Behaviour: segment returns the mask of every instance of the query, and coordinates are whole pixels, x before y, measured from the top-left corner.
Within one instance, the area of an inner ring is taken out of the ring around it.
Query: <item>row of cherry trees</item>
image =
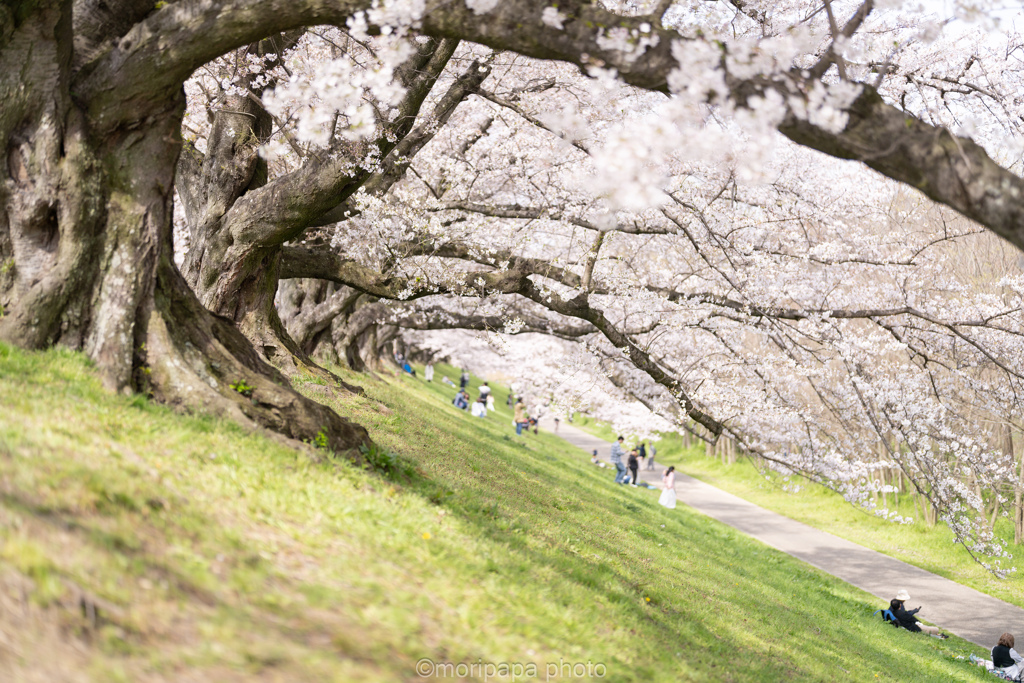
[[[448,327],[475,330],[518,361],[524,382],[544,383],[556,406],[579,405],[598,391],[608,412],[638,400],[668,428],[686,429],[712,443],[727,439],[765,461],[835,486],[854,502],[870,503],[892,483],[915,490],[975,556],[1005,554],[990,528],[1011,490],[1020,498],[1011,443],[1020,426],[1021,282],[1014,252],[991,235],[1023,248],[1018,35],[1002,26],[969,24],[981,5],[957,6],[957,22],[871,2],[535,2],[524,0],[295,2],[210,0],[166,3],[48,0],[0,11],[0,135],[8,160],[0,170],[0,338],[34,348],[60,343],[87,351],[112,389],[144,391],[182,408],[210,410],[299,439],[325,433],[333,449],[349,450],[368,440],[365,430],[292,391],[289,380],[312,374],[346,389],[316,358],[373,368],[385,343],[415,329],[422,344]],[[544,334],[515,353],[507,348],[523,332]],[[251,398],[230,389],[240,378],[255,389]]]

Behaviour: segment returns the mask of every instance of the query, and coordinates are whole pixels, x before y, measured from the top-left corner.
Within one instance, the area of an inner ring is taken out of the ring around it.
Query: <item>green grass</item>
[[[1012,573],[1008,579],[999,579],[975,562],[962,546],[954,543],[953,535],[945,524],[927,525],[908,496],[901,496],[897,508],[891,495],[887,499],[889,510],[898,509],[902,515],[916,518],[910,526],[885,521],[862,509],[845,502],[841,495],[797,476],[786,477],[772,471],[760,472],[752,461],[743,458],[730,465],[706,456],[703,447],[683,448],[680,435],[666,435],[656,443],[658,465],[674,465],[681,471],[763,507],[904,561],[1024,608],[1024,575]],[[576,415],[573,425],[609,441],[616,438],[609,426],[584,415]],[[1024,548],[1012,545],[1013,533],[1012,524],[1008,519],[999,518],[996,527],[997,534],[1008,541],[1010,552],[1024,558]]]
[[[660,508],[654,492],[614,487],[606,470],[592,468],[583,454],[551,434],[514,436],[501,387],[496,387],[498,414],[477,420],[449,405],[454,389],[417,378],[344,375],[366,388],[366,396],[331,399],[338,409],[367,426],[382,452],[394,452],[414,473],[389,479],[318,452],[319,459],[209,417],[180,415],[139,398],[105,393],[82,357],[67,352],[25,353],[0,344],[0,631],[3,635],[0,680],[23,680],[396,681],[421,680],[414,667],[420,658],[478,666],[469,679],[484,680],[486,663],[534,664],[538,681],[560,664],[603,665],[601,681],[988,680],[988,675],[951,656],[984,651],[954,638],[944,642],[887,627],[870,615],[878,600],[694,512]],[[300,389],[322,397],[322,387],[299,380]]]

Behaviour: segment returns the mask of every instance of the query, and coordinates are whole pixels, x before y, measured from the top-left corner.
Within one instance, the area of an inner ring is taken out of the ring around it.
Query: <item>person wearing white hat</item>
[[[924,625],[919,622],[914,615],[922,608],[920,606],[912,610],[905,609],[904,603],[911,598],[905,589],[900,589],[895,598],[890,601],[890,609],[900,626],[911,632],[923,632],[944,639],[949,637],[941,633],[937,627]]]

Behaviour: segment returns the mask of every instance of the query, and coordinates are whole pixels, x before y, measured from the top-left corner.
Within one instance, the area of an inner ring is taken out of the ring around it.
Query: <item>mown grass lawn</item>
[[[870,615],[878,600],[700,515],[658,507],[655,492],[614,487],[606,470],[592,468],[583,454],[551,434],[515,436],[504,403],[506,388],[496,387],[498,414],[479,420],[449,405],[455,390],[420,378],[345,374],[346,380],[365,386],[366,396],[326,397],[321,384],[298,382],[298,387],[366,425],[381,448],[397,452],[413,474],[389,479],[321,451],[301,452],[209,417],[179,415],[140,398],[105,393],[81,356],[66,352],[27,353],[0,345],[0,681],[384,681],[451,680],[419,660],[465,665],[466,678],[484,681],[487,663],[535,665],[536,681],[589,664],[595,681],[988,680],[987,674],[951,656],[983,651],[955,638],[945,642],[892,629]]]
[[[666,435],[656,443],[658,464],[674,465],[681,471],[763,507],[930,571],[1016,605],[1024,607],[1024,563],[1019,572],[1006,579],[997,578],[974,561],[961,545],[955,544],[953,535],[945,524],[940,521],[931,527],[920,518],[920,511],[907,496],[900,496],[898,508],[891,493],[887,500],[889,508],[916,520],[911,525],[902,525],[885,521],[865,510],[845,502],[841,495],[797,476],[785,477],[776,472],[758,470],[752,460],[740,459],[731,465],[705,455],[703,447],[683,448],[679,435]],[[1024,562],[1024,547],[1014,546],[1012,521],[1001,517],[996,524],[997,534],[1008,542],[1008,550],[1019,558],[1003,565]],[[616,438],[609,426],[582,415],[575,416],[574,425],[606,440]]]

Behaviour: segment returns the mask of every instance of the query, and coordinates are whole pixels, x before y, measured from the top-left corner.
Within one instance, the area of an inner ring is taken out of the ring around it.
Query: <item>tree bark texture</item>
[[[0,165],[0,339],[28,348],[41,348],[58,343],[87,352],[109,389],[145,391],[174,406],[224,415],[252,427],[262,426],[296,439],[314,440],[321,433],[334,451],[353,451],[368,441],[367,431],[295,392],[281,374],[261,360],[231,322],[212,314],[200,304],[172,262],[171,226],[174,168],[181,149],[180,128],[185,96],[179,87],[152,98],[143,118],[126,119],[114,127],[98,125],[77,95],[73,44],[101,45],[95,36],[73,34],[71,0],[40,0],[0,19],[0,140],[6,163]],[[94,16],[93,26],[108,27],[110,17]]]

